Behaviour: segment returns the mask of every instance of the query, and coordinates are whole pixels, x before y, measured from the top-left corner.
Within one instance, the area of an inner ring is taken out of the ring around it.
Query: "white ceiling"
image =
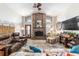
[[[79,8],[78,8],[79,4],[77,4],[75,3],[74,5],[73,3],[42,3],[42,7],[41,7],[43,11],[48,15],[51,15],[51,16],[58,16],[59,17],[59,21],[62,21],[67,19],[73,17],[79,14],[79,13],[75,13],[76,11],[79,11]],[[33,11],[34,11],[34,8],[33,8],[33,3],[10,3],[10,4],[6,4],[7,6],[17,13],[20,14],[21,16],[26,16],[32,14]],[[74,9],[74,11],[71,10]],[[70,11],[71,13],[69,14]],[[75,10],[77,8],[77,10]],[[71,11],[72,11],[72,12]],[[75,14],[75,15],[74,15]]]
[[[17,24],[21,22],[21,18],[19,14],[18,14],[6,5],[7,4],[0,3],[0,24]]]
[[[66,4],[52,3],[42,3],[42,7],[41,7],[44,12],[50,15],[55,15],[53,16],[58,15],[62,12],[66,11],[66,10],[69,6],[71,4]],[[34,10],[33,5],[33,3],[8,3],[10,4],[5,4],[16,12],[21,15],[25,15],[23,16],[31,14]]]
[[[44,12],[48,15],[51,15],[51,16],[58,16],[58,19],[59,21],[63,21],[69,18],[74,17],[74,16],[78,16],[79,15],[79,7],[78,6],[79,6],[79,4],[77,4],[75,3],[75,4],[72,3],[72,4],[71,3],[69,4],[69,3],[42,3],[42,7],[41,7]],[[1,5],[0,8],[3,8],[5,4],[6,7],[4,8],[6,13],[12,13],[10,15],[12,15],[11,17],[14,16],[14,17],[17,17],[18,16],[19,17],[19,16],[28,16],[28,15],[31,15],[34,10],[34,8],[33,8],[33,3],[4,3],[4,4],[0,4]],[[1,9],[0,10],[1,11]],[[7,8],[8,8],[8,9]],[[7,10],[6,9],[7,9]],[[8,11],[8,12],[7,12]],[[9,11],[10,11],[10,12]],[[6,14],[7,15],[7,14]],[[13,14],[13,15],[12,14]],[[15,16],[16,15],[16,16]],[[17,19],[17,18],[16,18]],[[18,19],[19,20],[19,19]],[[16,22],[16,21],[15,22]]]

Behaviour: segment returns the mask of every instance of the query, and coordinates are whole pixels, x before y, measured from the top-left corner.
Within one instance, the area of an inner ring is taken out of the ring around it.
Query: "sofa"
[[[27,38],[25,36],[24,38],[20,36],[19,37],[19,33],[13,33],[10,35],[1,35],[0,38],[0,45],[4,45],[2,44],[6,45],[6,50],[8,50],[7,54],[8,52],[8,56],[9,55],[14,52],[18,51],[26,42],[27,44]]]
[[[62,45],[63,43],[65,47],[70,48],[71,48],[76,45],[79,45],[79,39],[78,35],[74,34],[73,35],[69,34],[65,34],[63,32],[60,36],[60,41],[59,41]]]

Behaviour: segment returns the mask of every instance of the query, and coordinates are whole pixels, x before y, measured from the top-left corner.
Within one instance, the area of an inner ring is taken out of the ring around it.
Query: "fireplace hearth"
[[[43,32],[41,31],[36,31],[35,34],[35,36],[43,36]]]

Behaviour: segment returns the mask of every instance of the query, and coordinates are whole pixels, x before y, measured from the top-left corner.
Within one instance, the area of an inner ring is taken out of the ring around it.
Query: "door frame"
[[[29,26],[30,26],[30,36],[27,38],[31,38],[31,25],[25,25],[25,35],[27,35],[26,27]]]

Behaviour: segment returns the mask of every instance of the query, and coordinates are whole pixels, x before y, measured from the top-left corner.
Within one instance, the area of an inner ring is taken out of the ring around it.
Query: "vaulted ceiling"
[[[49,15],[55,15],[53,16],[58,15],[60,15],[60,12],[62,14],[63,12],[63,15],[66,10],[71,4],[66,4],[52,3],[42,3],[42,6],[41,7],[44,12]],[[25,15],[23,16],[31,14],[34,10],[33,5],[33,3],[12,3],[8,4],[5,4],[16,12],[21,15]]]
[[[50,15],[50,16],[58,16],[58,19],[59,21],[63,21],[73,17],[72,17],[77,16],[79,15],[79,4],[76,3],[73,4],[73,3],[42,3],[42,7],[41,7],[45,14],[46,13],[47,15]],[[9,19],[11,22],[14,22],[17,23],[20,22],[20,18],[21,16],[27,16],[32,14],[34,10],[34,8],[33,8],[33,3],[4,3],[2,4],[0,3],[0,19],[2,17],[5,18],[7,20]],[[19,20],[19,21],[16,21],[16,19]],[[6,16],[4,17],[4,16]],[[11,19],[13,19],[11,20]],[[2,14],[3,14],[3,15]],[[6,18],[7,17],[7,18]],[[10,18],[10,19],[9,18]]]
[[[48,15],[54,16],[58,16],[59,17],[59,21],[61,21],[65,20],[69,18],[71,18],[77,15],[79,15],[79,7],[78,9],[79,4],[75,3],[42,3],[42,7],[41,7],[44,12]],[[24,15],[28,15],[32,14],[33,10],[34,12],[33,3],[18,3],[20,4],[16,3],[12,3],[8,4],[5,4],[17,13],[23,16],[23,15],[26,16]]]

